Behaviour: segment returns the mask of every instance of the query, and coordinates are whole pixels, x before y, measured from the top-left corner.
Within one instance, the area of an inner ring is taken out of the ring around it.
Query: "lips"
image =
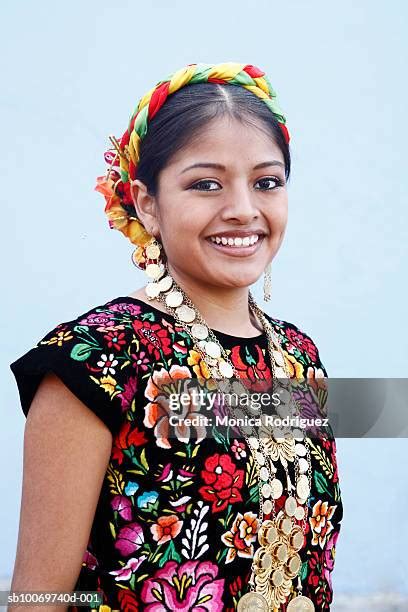
[[[257,243],[259,239],[259,234],[252,234],[243,237],[239,236],[222,236],[218,235],[210,237],[211,242],[225,246],[234,247],[248,247],[253,245]]]
[[[256,252],[260,247],[266,234],[254,233],[251,232],[244,235],[237,235],[238,233],[227,232],[229,233],[225,233],[215,234],[207,238],[207,242],[211,245],[211,247],[225,254],[233,256],[242,257],[249,256]]]

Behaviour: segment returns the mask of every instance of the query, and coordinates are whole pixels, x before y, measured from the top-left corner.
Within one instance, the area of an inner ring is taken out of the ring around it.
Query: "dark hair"
[[[289,178],[291,162],[289,146],[286,142],[277,120],[264,101],[248,90],[240,86],[225,84],[201,83],[188,85],[169,96],[165,103],[149,123],[147,132],[141,143],[136,177],[145,184],[150,195],[156,195],[158,174],[167,164],[172,156],[182,149],[186,144],[194,141],[209,122],[218,117],[228,116],[255,127],[264,127],[281,151],[284,159],[286,180]]]

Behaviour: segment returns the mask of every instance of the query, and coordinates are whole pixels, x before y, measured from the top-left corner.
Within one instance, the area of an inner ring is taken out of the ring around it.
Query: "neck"
[[[218,287],[203,285],[202,281],[196,282],[190,277],[186,277],[181,271],[169,266],[169,272],[178,285],[184,290],[210,328],[218,330],[230,335],[243,336],[253,336],[262,331],[262,325],[252,315],[248,306],[248,287],[240,287],[224,289]]]

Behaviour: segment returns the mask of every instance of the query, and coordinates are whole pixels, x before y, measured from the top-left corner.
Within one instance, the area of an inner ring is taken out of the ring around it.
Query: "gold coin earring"
[[[264,297],[264,301],[266,302],[270,301],[271,297],[271,262],[270,264],[269,262],[264,271],[263,290]]]
[[[147,276],[151,279],[157,279],[161,274],[163,270],[163,264],[161,258],[161,252],[162,246],[153,236],[144,246],[137,246],[132,253],[131,258],[133,264],[140,269],[146,272]]]
[[[161,244],[153,237],[145,246],[143,250],[143,257],[144,259],[143,268],[149,278],[149,282],[145,288],[145,292],[148,299],[155,299],[159,294],[161,290],[161,284],[158,282],[161,278],[166,269],[165,267]]]

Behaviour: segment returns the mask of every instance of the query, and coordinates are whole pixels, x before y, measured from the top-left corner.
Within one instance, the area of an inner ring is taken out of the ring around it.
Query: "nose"
[[[251,192],[247,184],[242,185],[242,183],[230,189],[226,195],[226,202],[221,214],[223,221],[237,221],[241,224],[247,224],[255,219],[259,219],[259,211],[257,207],[255,199],[256,195]]]

